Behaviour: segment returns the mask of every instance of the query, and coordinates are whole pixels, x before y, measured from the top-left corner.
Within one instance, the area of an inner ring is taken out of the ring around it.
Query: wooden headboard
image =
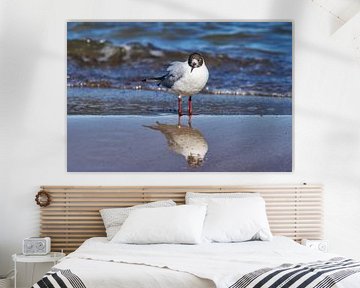
[[[167,199],[172,199],[179,204],[184,204],[185,192],[205,192],[209,193],[230,192],[259,192],[265,200],[271,229],[274,235],[282,235],[290,237],[296,241],[303,239],[321,239],[323,218],[322,203],[322,187],[318,185],[311,185],[302,184],[298,185],[256,186],[143,186],[44,186],[40,187],[51,195],[51,205],[41,208],[41,237],[48,236],[52,238],[52,251],[72,252],[88,238],[98,236],[105,236],[105,229],[98,209],[116,207],[126,207],[138,204]]]

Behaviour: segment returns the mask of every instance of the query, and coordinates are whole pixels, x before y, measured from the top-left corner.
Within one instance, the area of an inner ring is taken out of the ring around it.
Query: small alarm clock
[[[24,255],[45,255],[49,253],[51,248],[51,238],[49,237],[39,238],[41,237],[31,237],[23,240],[23,247],[22,251]]]
[[[328,250],[328,245],[327,241],[323,240],[313,240],[303,239],[301,244],[312,249],[317,250],[323,252],[327,252]]]

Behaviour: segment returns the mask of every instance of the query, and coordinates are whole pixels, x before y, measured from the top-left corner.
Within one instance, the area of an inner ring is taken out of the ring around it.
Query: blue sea
[[[202,94],[273,97],[292,98],[292,22],[287,22],[68,22],[67,56],[68,62],[67,74],[69,88],[85,87],[90,88],[108,88],[124,90],[147,90],[158,91],[161,99],[165,91],[156,85],[140,82],[144,77],[153,76],[161,76],[165,74],[167,65],[173,61],[185,61],[189,53],[196,52],[203,54],[210,73],[209,81]],[[69,106],[69,114],[87,114],[87,110],[75,111]],[[71,105],[73,98],[69,97],[68,101]]]

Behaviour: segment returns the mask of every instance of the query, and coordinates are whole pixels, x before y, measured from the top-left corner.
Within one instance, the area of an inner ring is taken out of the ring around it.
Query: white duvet
[[[87,288],[97,287],[146,288],[170,288],[190,287],[197,288],[210,287],[227,288],[243,275],[265,267],[275,267],[285,263],[304,263],[330,259],[338,255],[335,255],[312,250],[297,243],[285,237],[274,237],[273,241],[255,241],[239,243],[208,243],[197,245],[176,245],[170,244],[148,245],[113,244],[109,242],[104,238],[92,238],[88,240],[75,251],[67,256],[55,267],[61,269],[68,269],[81,278]],[[360,287],[360,272],[344,279],[333,287],[341,287],[355,288]]]

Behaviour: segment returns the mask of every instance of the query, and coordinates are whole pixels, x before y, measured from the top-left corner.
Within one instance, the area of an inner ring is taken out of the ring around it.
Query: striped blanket
[[[275,268],[269,268],[261,269],[245,275],[228,288],[312,288],[330,288],[335,286],[338,282],[351,275],[360,272],[360,262],[357,262],[351,259],[339,258],[334,258],[327,261],[320,261],[302,264],[285,264]]]
[[[334,258],[327,261],[320,261],[302,264],[284,264],[275,268],[264,268],[250,273],[243,276],[228,288],[327,288],[336,287],[337,283],[349,276],[360,272],[360,262],[351,259],[339,258]],[[38,282],[31,287],[34,288],[86,288],[82,280],[68,269],[64,270],[58,269],[52,269]]]
[[[74,274],[68,269],[64,270],[58,269],[53,268],[52,270],[47,273],[44,277],[31,287],[34,288],[86,288],[82,281],[78,276]]]

